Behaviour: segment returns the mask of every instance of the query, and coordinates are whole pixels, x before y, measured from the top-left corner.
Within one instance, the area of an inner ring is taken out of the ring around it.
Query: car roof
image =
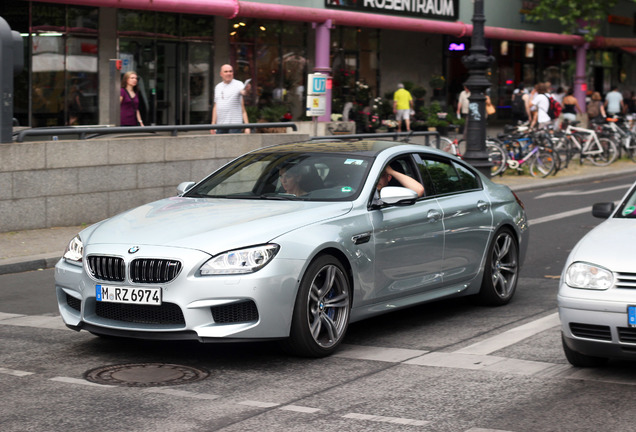
[[[258,149],[253,152],[258,153],[332,153],[355,154],[363,156],[375,157],[384,150],[401,146],[406,147],[412,147],[413,145],[400,142],[371,140],[343,141],[333,140],[335,141],[315,141],[280,144]],[[423,150],[427,147],[421,146]]]

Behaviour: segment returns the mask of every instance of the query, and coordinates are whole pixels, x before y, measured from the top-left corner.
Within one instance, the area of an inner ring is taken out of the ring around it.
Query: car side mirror
[[[177,190],[179,195],[182,195],[193,187],[196,183],[194,182],[182,182],[177,186]]]
[[[418,194],[414,191],[410,189],[404,187],[390,186],[386,186],[380,190],[380,197],[381,201],[385,204],[392,205],[410,205],[414,204],[418,197]]]
[[[592,214],[594,217],[601,218],[605,219],[611,216],[615,208],[615,204],[612,202],[604,202],[602,203],[595,203],[592,208]]]

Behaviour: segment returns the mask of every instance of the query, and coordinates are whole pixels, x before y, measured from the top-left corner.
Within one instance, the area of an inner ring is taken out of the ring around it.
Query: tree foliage
[[[564,28],[564,33],[575,34],[582,34],[587,41],[591,41],[599,32],[603,23],[606,19],[612,9],[620,0],[540,0],[538,5],[530,12],[530,17],[535,20],[552,19],[558,20]],[[629,1],[636,2],[636,0],[626,0]]]

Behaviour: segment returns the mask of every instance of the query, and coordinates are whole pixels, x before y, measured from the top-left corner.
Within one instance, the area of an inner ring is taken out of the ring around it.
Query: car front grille
[[[225,305],[215,306],[210,308],[215,322],[218,323],[233,323],[257,321],[259,317],[256,305],[253,301],[244,301]]]
[[[133,260],[129,266],[129,276],[132,281],[136,283],[149,284],[156,284],[167,283],[175,279],[179,274],[182,268],[182,263],[176,260],[143,258]],[[91,274],[96,280],[115,282],[124,282],[126,275],[126,265],[122,257],[105,256],[91,255],[87,257],[88,268]]]
[[[610,341],[612,340],[610,326],[595,325],[578,323],[570,323],[570,330],[574,336],[583,338]]]
[[[618,327],[617,329],[620,342],[629,343],[636,343],[636,328],[628,327]]]
[[[180,262],[175,260],[155,259],[134,259],[130,265],[130,277],[133,282],[138,283],[154,284],[159,283],[166,283],[172,281],[180,273],[182,266]]]
[[[636,273],[617,273],[616,288],[629,289],[636,289]]]
[[[94,277],[99,280],[108,281],[115,281],[122,282],[125,278],[125,264],[123,258],[110,256],[98,256],[92,255],[87,257],[88,268],[92,275]]]
[[[158,324],[185,325],[185,319],[179,306],[172,303],[164,303],[158,306],[96,302],[96,315],[103,318],[118,321],[142,324]]]

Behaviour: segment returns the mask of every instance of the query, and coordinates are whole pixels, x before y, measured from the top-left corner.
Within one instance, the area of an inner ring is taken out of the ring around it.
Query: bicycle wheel
[[[636,162],[636,144],[635,144],[626,149],[628,155],[632,161]]]
[[[540,147],[531,160],[529,169],[532,176],[544,178],[546,177],[555,171],[557,164],[556,159],[558,156],[553,149],[542,147]]]
[[[618,156],[618,151],[616,146],[614,142],[607,138],[599,138],[600,149],[602,149],[602,152],[592,155],[588,156],[588,159],[596,166],[608,166],[616,160]]]
[[[563,136],[553,145],[553,149],[557,151],[560,159],[559,169],[568,167],[570,161],[574,155],[573,144],[568,136]]]
[[[493,177],[499,175],[503,173],[507,167],[507,156],[504,150],[498,145],[492,142],[486,142],[486,149],[490,163],[492,164],[490,176]]]
[[[453,141],[446,137],[441,136],[439,144],[440,146],[439,148],[443,151],[454,155],[458,155],[456,150],[457,148]]]

